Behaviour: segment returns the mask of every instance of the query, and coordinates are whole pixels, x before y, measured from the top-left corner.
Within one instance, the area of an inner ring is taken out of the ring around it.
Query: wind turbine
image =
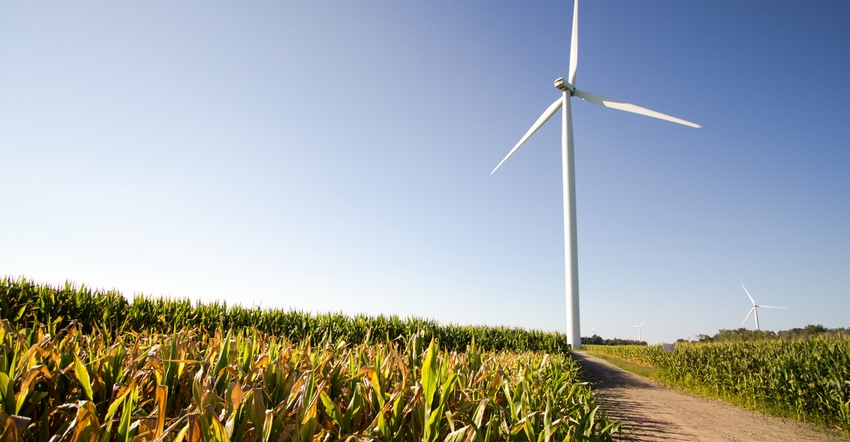
[[[644,325],[645,321],[645,320],[639,325],[630,325],[630,327],[634,327],[638,329],[639,338],[638,341],[641,342],[642,342],[642,326]]]
[[[565,269],[567,308],[567,339],[572,348],[577,349],[581,347],[580,336],[580,327],[578,273],[575,180],[574,146],[570,98],[575,96],[592,103],[611,108],[656,118],[698,128],[697,124],[628,103],[576,89],[576,79],[578,48],[577,10],[579,0],[575,0],[572,27],[571,43],[568,79],[559,78],[554,81],[555,87],[562,92],[562,96],[552,103],[491,173],[495,173],[516,150],[559,110],[563,107],[562,118],[562,155],[565,245]]]
[[[753,305],[741,325],[742,327],[749,317],[754,314],[755,320],[756,330],[760,330],[759,326],[758,311],[759,308],[785,309],[785,307],[781,307],[762,305],[757,305],[754,299],[746,288],[742,282],[742,286]]]

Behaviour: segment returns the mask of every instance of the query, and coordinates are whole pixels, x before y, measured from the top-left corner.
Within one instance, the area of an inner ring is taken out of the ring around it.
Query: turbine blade
[[[745,292],[751,301],[754,307],[756,306],[756,301],[755,303],[754,299],[743,284],[742,285],[742,286],[745,291]]]
[[[496,167],[491,173],[491,175],[496,172],[519,147],[529,138],[559,110],[563,104],[563,96],[554,102],[543,113],[526,133],[500,163]]]
[[[758,305],[759,308],[765,308],[782,309],[786,309],[788,308],[782,307],[772,306],[762,305]]]
[[[574,11],[572,27],[571,44],[570,55],[569,74],[568,81],[575,88],[577,67],[578,49],[578,0],[575,0],[574,5]]]
[[[584,91],[576,90],[574,95],[586,101],[607,107],[624,111],[634,113],[651,117],[676,123],[696,128],[702,127],[695,123],[674,117],[655,111],[635,105]]]
[[[748,314],[742,322],[741,325],[742,327],[748,319],[756,309],[755,305],[754,307],[751,308]]]

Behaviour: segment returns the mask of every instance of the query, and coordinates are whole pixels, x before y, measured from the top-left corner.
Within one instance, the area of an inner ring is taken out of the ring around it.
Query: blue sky
[[[565,316],[559,122],[554,118],[493,176],[489,173],[559,92],[551,84],[568,69],[571,2],[455,2],[423,2],[82,2],[6,2],[0,8],[0,274],[56,284],[69,280],[99,288],[117,288],[128,296],[138,293],[317,311],[427,317],[447,323],[501,325],[564,331]],[[815,323],[847,328],[850,309],[850,131],[850,3],[843,1],[594,1],[580,4],[578,87],[700,123],[700,130],[574,101],[582,335],[636,338],[632,325],[645,321],[643,336],[654,343],[739,327],[750,306],[742,282],[760,303],[788,307],[761,313],[762,329],[780,330]]]

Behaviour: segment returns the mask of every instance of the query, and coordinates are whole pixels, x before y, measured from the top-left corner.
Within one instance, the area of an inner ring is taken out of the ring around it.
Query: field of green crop
[[[441,346],[439,329],[386,337],[367,326],[365,343],[351,342],[325,331],[308,330],[298,341],[253,327],[193,326],[177,326],[161,311],[170,330],[161,332],[159,319],[152,328],[122,317],[119,310],[108,310],[109,316],[89,311],[89,325],[66,314],[81,305],[120,304],[120,300],[89,298],[79,290],[35,287],[47,299],[33,298],[40,305],[12,304],[23,284],[5,282],[0,328],[0,439],[34,441],[520,441],[610,440],[619,428],[595,402],[594,394],[578,378],[578,366],[567,353],[518,350],[484,350],[478,343],[478,333],[462,351]],[[45,313],[51,318],[43,324],[37,318]],[[205,316],[187,309],[189,317]],[[163,301],[163,308],[181,309]],[[492,341],[505,344],[512,338]]]
[[[505,350],[538,351],[553,353],[569,353],[569,346],[565,334],[503,327],[443,325],[433,321],[416,318],[349,316],[332,313],[313,315],[291,310],[275,309],[247,308],[219,303],[194,303],[186,299],[168,299],[137,296],[130,302],[116,291],[92,290],[84,286],[65,285],[58,287],[42,285],[23,279],[2,278],[0,284],[0,317],[30,327],[36,323],[62,328],[73,320],[79,322],[87,332],[96,329],[110,336],[117,336],[124,332],[145,330],[166,333],[184,327],[210,332],[251,328],[299,343],[309,337],[315,341],[327,340],[332,341],[343,340],[349,343],[381,342],[422,332],[427,339],[435,338],[445,349],[463,351],[472,343],[473,337],[479,347],[494,351]]]
[[[841,428],[850,432],[850,337],[819,337],[806,340],[769,340],[711,343],[678,343],[674,352],[665,353],[660,346],[583,346],[587,352],[603,354],[659,368],[656,375],[663,381],[699,393],[713,396],[752,408],[802,420]]]

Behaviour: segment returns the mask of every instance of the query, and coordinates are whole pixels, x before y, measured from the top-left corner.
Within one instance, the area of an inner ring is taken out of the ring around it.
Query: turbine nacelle
[[[570,95],[574,95],[576,90],[575,86],[566,81],[562,76],[554,81],[554,86],[559,90],[563,92],[569,91]]]

